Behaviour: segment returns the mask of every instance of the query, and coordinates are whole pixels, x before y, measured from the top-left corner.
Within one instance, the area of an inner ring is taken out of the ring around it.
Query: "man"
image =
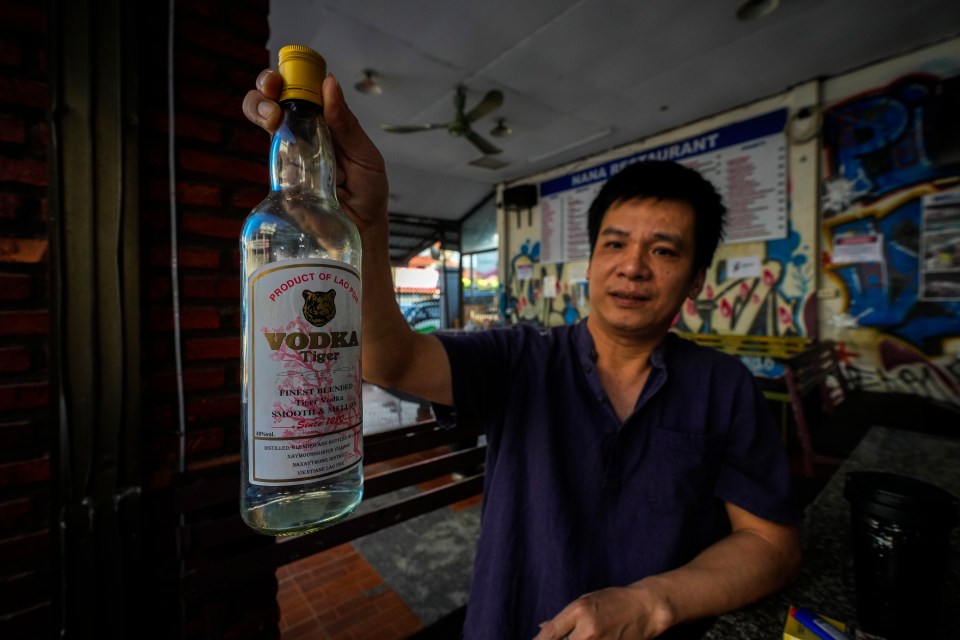
[[[537,636],[535,640],[605,638],[699,637],[710,618],[766,596],[788,584],[799,568],[798,515],[789,502],[788,472],[778,431],[749,371],[736,359],[678,338],[667,331],[683,302],[698,295],[722,231],[724,209],[713,187],[693,171],[672,163],[637,163],[607,181],[590,210],[589,318],[577,325],[541,330],[526,326],[453,336],[420,335],[409,330],[395,302],[388,255],[387,182],[382,158],[346,105],[341,88],[331,75],[323,84],[324,111],[338,155],[338,198],[361,232],[363,244],[363,372],[369,381],[455,407],[460,418],[483,422],[488,442],[482,523],[463,637],[496,640]],[[277,126],[280,77],[265,70],[242,105],[247,118],[272,132]]]

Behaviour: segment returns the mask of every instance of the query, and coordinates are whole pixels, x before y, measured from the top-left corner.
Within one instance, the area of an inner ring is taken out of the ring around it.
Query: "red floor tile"
[[[420,620],[355,549],[348,543],[285,566],[278,570],[278,601],[281,612],[280,628],[282,640],[402,640],[422,626]]]

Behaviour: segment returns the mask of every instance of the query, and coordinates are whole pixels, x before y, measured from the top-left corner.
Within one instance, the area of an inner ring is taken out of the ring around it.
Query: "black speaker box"
[[[537,185],[531,184],[526,184],[508,188],[503,191],[503,207],[508,210],[513,209],[529,209],[536,205],[538,201],[538,190]]]
[[[931,94],[923,115],[923,142],[927,157],[935,167],[954,165],[960,165],[960,76],[954,76],[938,83]]]

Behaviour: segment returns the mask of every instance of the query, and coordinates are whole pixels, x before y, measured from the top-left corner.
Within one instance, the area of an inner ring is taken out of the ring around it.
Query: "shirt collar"
[[[597,357],[594,341],[586,326],[586,322],[582,321],[573,326],[577,348],[578,355],[581,363],[585,364],[595,365]],[[672,332],[668,332],[667,336],[661,342],[651,354],[650,360],[652,368],[663,369],[665,366],[666,354],[672,344],[678,337]]]
[[[596,394],[598,398],[606,396],[596,370],[596,363],[597,355],[593,339],[586,327],[586,322],[581,321],[573,327],[574,337],[579,361],[587,379],[591,392]],[[651,372],[635,407],[633,417],[639,409],[649,401],[665,383],[667,378],[666,363],[667,353],[678,337],[670,332],[650,355]]]

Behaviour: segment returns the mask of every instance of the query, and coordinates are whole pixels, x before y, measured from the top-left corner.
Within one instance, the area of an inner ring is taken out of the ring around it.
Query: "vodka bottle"
[[[279,71],[284,83],[280,98],[283,119],[270,144],[271,192],[247,217],[241,235],[243,367],[242,466],[240,509],[245,522],[259,532],[272,535],[303,534],[340,520],[357,507],[363,494],[362,389],[360,356],[361,246],[357,228],[339,208],[335,188],[335,162],[331,139],[323,117],[321,86],[327,67],[322,57],[307,47],[292,44],[279,51]]]

